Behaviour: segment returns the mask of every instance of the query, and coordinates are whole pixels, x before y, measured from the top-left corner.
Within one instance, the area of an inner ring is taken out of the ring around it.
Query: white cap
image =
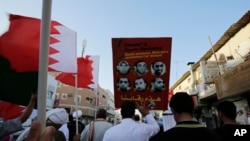
[[[73,117],[76,118],[80,118],[82,115],[83,114],[81,110],[76,110],[78,111],[73,112]]]
[[[50,119],[52,121],[56,124],[60,124],[61,125],[67,123],[68,119],[68,115],[67,111],[63,108],[54,108],[56,109],[52,109],[46,112],[46,119]]]

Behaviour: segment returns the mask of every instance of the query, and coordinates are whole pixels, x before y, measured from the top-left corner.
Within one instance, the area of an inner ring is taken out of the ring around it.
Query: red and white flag
[[[22,114],[23,110],[25,110],[26,107],[18,105],[19,104],[15,104],[3,101],[0,101],[0,117],[1,117],[5,120],[17,118],[18,117]]]
[[[27,72],[38,71],[39,61],[40,34],[40,30],[41,20],[39,19],[17,15],[10,14],[9,17],[10,23],[9,30],[0,36],[0,55],[9,60],[12,69],[18,72]],[[73,73],[77,73],[77,65],[76,58],[77,60],[76,49],[76,32],[71,30],[60,23],[56,21],[51,21],[50,41],[49,54],[49,59],[48,66],[49,71],[57,71]]]
[[[20,105],[4,101],[0,101],[0,117],[4,119],[5,120],[7,120],[17,118],[21,116],[24,111],[27,107],[25,106]],[[34,118],[37,116],[37,110],[35,109],[34,108],[29,118],[33,119]]]
[[[77,78],[75,78],[75,74],[61,72],[55,79],[63,83],[73,86],[75,86],[83,88],[92,88],[94,89],[98,87],[99,68],[99,56],[93,56],[87,55],[84,59],[83,57],[77,58],[78,71],[77,74]],[[75,79],[77,79],[77,84],[75,84]]]

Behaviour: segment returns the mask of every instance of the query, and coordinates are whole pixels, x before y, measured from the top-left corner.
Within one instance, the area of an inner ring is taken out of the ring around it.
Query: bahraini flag
[[[22,113],[23,110],[25,110],[25,107],[20,105],[8,102],[2,101],[0,101],[0,118],[1,116],[4,120],[13,119],[19,117]]]
[[[41,20],[35,18],[22,16],[18,15],[10,14],[9,17],[10,24],[7,32],[0,36],[0,55],[5,58],[10,62],[11,69],[20,72],[27,72],[38,71],[39,61],[40,36]],[[50,39],[49,54],[49,61],[48,63],[49,71],[57,71],[73,73],[77,73],[77,65],[76,58],[77,60],[76,51],[76,32],[73,31],[60,23],[56,21],[51,21]]]
[[[11,119],[14,119],[20,117],[23,113],[27,107],[27,106],[20,105],[4,101],[0,101],[0,117],[4,119],[4,121]],[[37,115],[37,109],[33,109],[32,112],[29,117],[31,119],[35,118]]]
[[[94,89],[98,87],[99,61],[99,56],[92,56],[88,55],[84,58],[85,57],[81,57],[77,58],[78,71],[77,74],[65,73],[60,73],[56,78],[56,80],[69,85],[84,88],[92,88]],[[77,85],[76,82],[75,84],[77,78]],[[76,78],[74,77],[78,77]]]

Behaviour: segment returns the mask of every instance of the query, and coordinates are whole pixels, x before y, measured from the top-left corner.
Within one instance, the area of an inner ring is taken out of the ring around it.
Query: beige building
[[[55,107],[61,107],[65,108],[71,115],[76,109],[76,104],[79,111],[80,110],[81,110],[83,114],[83,120],[84,118],[87,122],[92,119],[95,118],[95,112],[98,108],[102,108],[107,109],[109,119],[112,119],[114,116],[114,95],[108,90],[103,89],[99,85],[98,89],[97,89],[75,88],[75,87],[62,83],[58,81],[57,90],[56,89]],[[58,74],[56,73],[51,74],[55,76]],[[77,105],[76,101],[78,101]]]
[[[175,93],[179,91],[183,91],[187,92],[194,97],[197,103],[197,108],[201,109],[202,115],[200,120],[206,123],[207,126],[212,128],[219,125],[216,114],[216,111],[214,107],[217,102],[221,100],[228,100],[232,101],[236,104],[238,111],[243,111],[244,117],[245,118],[241,119],[237,118],[237,121],[243,124],[250,124],[250,112],[249,108],[250,96],[250,62],[249,58],[250,50],[250,11],[247,11],[237,22],[233,24],[211,48],[196,62],[188,62],[189,70],[185,73],[184,73],[180,79],[172,86],[170,88]]]

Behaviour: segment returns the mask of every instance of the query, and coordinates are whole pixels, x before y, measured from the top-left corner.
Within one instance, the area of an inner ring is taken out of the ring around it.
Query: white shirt
[[[139,123],[135,121],[131,118],[127,118],[123,119],[121,123],[107,130],[104,135],[103,141],[148,141],[150,138],[151,137],[157,134],[160,130],[160,128],[153,116],[150,114],[148,114],[145,118],[147,123]]]
[[[95,121],[94,124],[94,134],[93,141],[102,141],[103,139],[103,138],[105,131],[113,126],[112,124],[106,121]],[[89,132],[89,128],[90,124],[88,124],[82,132],[81,135],[81,141],[88,141]]]
[[[66,141],[69,141],[69,130],[67,126],[67,122],[66,124],[63,124],[58,130],[62,132],[63,132],[64,136],[65,134]]]

